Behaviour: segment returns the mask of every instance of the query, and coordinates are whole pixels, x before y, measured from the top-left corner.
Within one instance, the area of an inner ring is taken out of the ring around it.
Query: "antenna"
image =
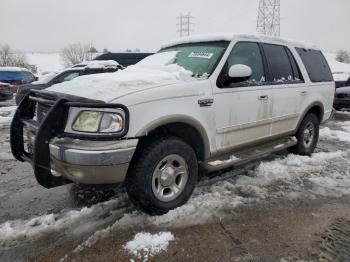
[[[258,20],[257,24],[256,31],[265,35],[276,36],[280,36],[280,0],[260,0],[259,5],[258,16]]]

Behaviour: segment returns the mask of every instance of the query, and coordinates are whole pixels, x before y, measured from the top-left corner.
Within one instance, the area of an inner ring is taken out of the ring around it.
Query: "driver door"
[[[229,150],[235,147],[260,140],[270,136],[271,126],[272,107],[271,100],[271,91],[269,86],[265,85],[266,73],[264,62],[259,44],[254,42],[238,42],[233,48],[214,88],[214,98],[216,126],[216,144],[218,152]],[[252,70],[252,75],[248,80],[242,81],[238,79],[229,79],[228,74],[229,68],[237,64],[241,64],[249,66]]]

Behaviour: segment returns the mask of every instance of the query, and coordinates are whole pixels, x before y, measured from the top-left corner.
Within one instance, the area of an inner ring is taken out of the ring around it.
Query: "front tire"
[[[173,209],[186,203],[190,197],[197,181],[198,173],[198,162],[194,150],[185,142],[175,137],[163,137],[159,138],[155,138],[151,141],[147,141],[141,144],[136,153],[129,170],[126,186],[127,192],[131,201],[147,213],[153,215],[162,215]]]
[[[318,140],[319,136],[319,125],[320,125],[318,117],[313,113],[308,113],[303,119],[295,136],[297,137],[298,143],[294,146],[288,149],[291,153],[302,155],[311,155],[314,151],[317,145]]]

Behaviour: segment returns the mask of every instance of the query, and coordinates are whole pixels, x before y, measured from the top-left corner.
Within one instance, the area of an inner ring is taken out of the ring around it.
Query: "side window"
[[[296,63],[291,53],[288,55],[287,49],[283,46],[271,44],[263,44],[264,51],[266,56],[270,71],[271,77],[270,81],[276,83],[293,83],[301,80],[300,74],[296,73],[298,72]],[[293,67],[295,68],[293,71]],[[293,64],[294,61],[294,66]]]
[[[302,60],[306,68],[308,74],[312,82],[329,82],[333,81],[333,77],[330,69],[328,64],[321,51],[311,49],[307,50],[302,48],[296,48],[296,49]]]
[[[265,82],[265,75],[263,62],[259,46],[257,43],[251,42],[238,42],[234,47],[231,53],[228,58],[227,63],[225,67],[226,73],[227,74],[230,67],[237,64],[241,64],[249,66],[252,70],[252,75],[249,80],[241,84],[246,85],[258,85],[262,83],[260,82]]]

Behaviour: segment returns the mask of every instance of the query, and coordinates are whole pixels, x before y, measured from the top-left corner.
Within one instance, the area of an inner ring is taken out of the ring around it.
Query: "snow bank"
[[[101,100],[107,102],[111,102],[119,97],[132,93],[160,86],[186,81],[192,80],[192,73],[177,65],[171,64],[174,60],[177,52],[166,52],[150,56],[140,63],[129,67],[124,70],[120,70],[113,73],[89,75],[76,78],[71,81],[55,85],[47,89],[48,91],[52,91],[81,96],[88,98]]]
[[[147,261],[149,256],[153,256],[167,250],[170,241],[176,240],[171,232],[160,232],[155,234],[145,233],[142,232],[135,235],[134,239],[128,242],[123,247],[129,252],[138,258],[144,260],[142,261]]]
[[[323,140],[337,140],[343,142],[350,142],[350,125],[348,125],[345,123],[340,127],[345,131],[339,130],[331,130],[330,128],[326,127],[325,127],[320,130],[320,139]]]

